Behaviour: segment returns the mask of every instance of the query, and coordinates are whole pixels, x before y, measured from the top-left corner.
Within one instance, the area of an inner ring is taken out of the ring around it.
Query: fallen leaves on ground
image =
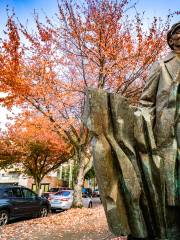
[[[70,209],[70,210],[54,214],[44,218],[37,218],[29,220],[21,221],[4,226],[0,230],[0,239],[3,240],[50,240],[48,239],[55,240],[61,239],[68,240],[105,240],[114,239],[123,240],[126,238],[116,238],[109,232],[104,212],[102,206],[98,206],[98,207],[91,209],[84,208],[80,209]]]

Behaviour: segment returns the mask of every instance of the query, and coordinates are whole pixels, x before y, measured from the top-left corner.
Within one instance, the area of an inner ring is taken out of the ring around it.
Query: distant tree
[[[10,142],[10,149],[7,145],[7,156],[12,154],[10,154],[9,150],[12,149],[14,158],[14,162],[17,162],[21,164],[26,174],[33,177],[34,181],[36,185],[37,193],[40,189],[40,184],[43,178],[49,173],[57,169],[62,163],[66,161],[66,155],[69,154],[69,149],[68,147],[51,128],[49,122],[41,116],[34,116],[29,119],[18,120],[15,124],[11,125],[8,130],[7,138]]]

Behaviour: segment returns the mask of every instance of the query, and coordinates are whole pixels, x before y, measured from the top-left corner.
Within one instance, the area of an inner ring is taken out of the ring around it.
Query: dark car
[[[46,198],[42,197],[38,197],[38,195],[29,189],[21,186],[5,185],[4,186],[0,186],[0,226],[1,226],[5,225],[8,221],[12,219],[31,216],[34,217],[42,217],[47,216],[48,213],[50,209],[50,204],[48,200]]]
[[[100,194],[98,189],[95,189],[92,194],[92,197],[100,197]]]

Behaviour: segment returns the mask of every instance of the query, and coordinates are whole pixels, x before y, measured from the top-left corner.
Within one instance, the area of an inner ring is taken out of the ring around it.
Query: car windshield
[[[69,191],[61,191],[55,194],[56,195],[64,196],[65,197],[70,195],[72,193]]]

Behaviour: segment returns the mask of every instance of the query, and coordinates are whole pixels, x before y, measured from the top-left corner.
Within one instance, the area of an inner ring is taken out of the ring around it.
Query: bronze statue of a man
[[[164,176],[165,186],[167,199],[167,204],[170,206],[180,205],[180,190],[180,142],[180,70],[180,21],[179,23],[174,24],[170,30],[167,35],[167,41],[172,51],[162,60],[155,63],[153,67],[148,80],[147,81],[140,100],[140,106],[144,108],[148,111],[151,116],[154,135],[157,146],[157,151],[161,156],[163,160],[163,166],[162,172]]]
[[[103,205],[110,230],[117,236],[128,236],[129,240],[133,239],[142,240],[180,240],[180,164],[180,21],[172,26],[167,35],[167,41],[171,51],[166,58],[155,63],[152,68],[141,97],[139,107],[135,108],[131,106],[127,99],[117,94],[108,93],[102,90],[88,89],[84,117],[84,122],[91,132],[93,137],[92,145],[95,171]]]

